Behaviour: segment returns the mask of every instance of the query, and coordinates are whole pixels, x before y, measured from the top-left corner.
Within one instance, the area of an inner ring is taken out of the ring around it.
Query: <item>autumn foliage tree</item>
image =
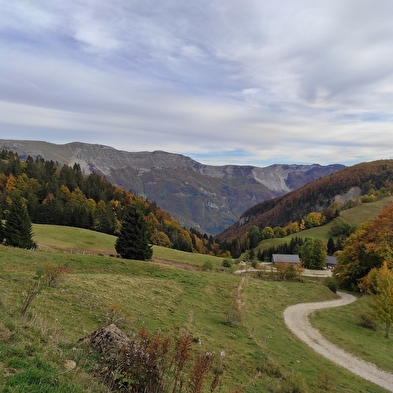
[[[393,204],[389,204],[383,208],[378,216],[373,220],[363,224],[344,242],[343,249],[337,253],[337,265],[335,269],[335,274],[341,286],[348,289],[354,290],[358,289],[359,280],[366,276],[372,268],[380,268],[385,260],[390,267],[393,262]]]
[[[378,319],[385,323],[385,337],[389,339],[391,325],[393,322],[393,270],[388,268],[386,260],[379,269],[373,268],[368,274],[368,275],[361,280],[360,286],[362,290],[373,294],[374,296],[372,304],[376,315]]]

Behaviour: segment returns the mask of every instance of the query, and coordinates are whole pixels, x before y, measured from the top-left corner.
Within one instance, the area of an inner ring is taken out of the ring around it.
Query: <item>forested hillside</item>
[[[152,235],[151,239],[154,244],[186,251],[191,251],[220,255],[219,247],[212,237],[193,230],[187,230],[154,203],[120,187],[113,185],[102,177],[94,173],[84,176],[78,163],[71,167],[65,165],[60,167],[57,163],[39,158],[34,159],[28,156],[26,160],[21,160],[14,153],[3,150],[0,155],[0,217],[4,219],[11,203],[15,197],[22,197],[25,201],[32,223],[50,224],[79,227],[116,235],[118,234],[122,218],[127,206],[133,205],[144,215]]]
[[[306,224],[304,220],[311,213],[317,213],[324,222],[328,222],[337,215],[338,210],[348,208],[357,203],[371,201],[377,197],[376,192],[379,196],[385,192],[389,194],[393,189],[393,160],[381,160],[372,162],[357,164],[311,182],[297,190],[284,195],[258,204],[244,212],[239,221],[219,234],[218,239],[222,242],[238,242],[245,238],[250,228],[255,226],[261,229],[268,227],[285,227],[293,232],[291,228],[296,226],[298,232]]]

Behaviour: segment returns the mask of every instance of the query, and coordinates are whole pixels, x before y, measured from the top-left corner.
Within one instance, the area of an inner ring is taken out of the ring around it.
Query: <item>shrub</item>
[[[36,274],[39,278],[42,285],[52,287],[58,287],[65,279],[66,275],[70,273],[70,268],[64,265],[58,265],[51,263],[47,263],[42,267],[37,268]]]
[[[273,360],[267,359],[265,362],[261,363],[257,369],[259,371],[271,377],[279,378],[283,378],[285,373],[284,372],[279,364]]]
[[[307,390],[307,385],[303,377],[299,374],[296,374],[292,373],[287,376],[283,382],[281,389],[281,393],[307,393],[308,389]]]
[[[209,271],[213,270],[213,265],[212,261],[208,260],[206,260],[203,264],[202,268],[204,272],[205,271]]]
[[[228,268],[232,267],[232,261],[229,259],[224,259],[222,263],[222,266]]]
[[[218,387],[223,370],[222,362],[223,358],[217,360],[214,353],[201,351],[193,346],[194,339],[188,329],[180,329],[178,336],[174,339],[169,335],[163,336],[159,330],[156,335],[151,333],[143,326],[139,331],[122,349],[118,359],[112,359],[110,366],[105,368],[108,372],[107,381],[111,388],[119,391],[139,393],[152,392],[158,392],[165,393],[185,391],[192,393],[200,393],[208,388],[211,393]]]
[[[338,289],[338,283],[336,278],[334,277],[327,277],[325,280],[325,284],[332,292],[336,293]]]
[[[22,299],[22,307],[20,311],[20,313],[23,317],[25,315],[27,310],[36,296],[39,294],[40,290],[40,281],[38,280],[33,280],[29,285],[25,291],[24,291],[20,294]]]
[[[332,375],[326,372],[324,372],[320,375],[319,380],[319,387],[324,391],[331,391],[333,388],[333,379]]]
[[[368,329],[375,331],[377,330],[377,323],[373,315],[365,313],[361,313],[359,317],[359,325]]]
[[[49,263],[47,263],[42,267],[38,267],[36,271],[36,279],[30,282],[26,290],[25,290],[20,293],[22,301],[22,305],[20,313],[23,317],[26,314],[27,310],[35,298],[40,292],[43,286],[56,287],[62,283],[66,275],[70,272],[70,268],[66,266],[61,266]]]

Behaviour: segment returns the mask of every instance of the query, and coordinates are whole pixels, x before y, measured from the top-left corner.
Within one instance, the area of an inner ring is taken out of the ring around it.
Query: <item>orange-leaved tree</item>
[[[358,288],[358,284],[359,280],[366,276],[372,268],[380,268],[385,260],[389,266],[393,265],[393,203],[385,206],[374,220],[364,223],[345,241],[343,250],[337,253],[337,258],[338,262],[335,271],[335,275],[342,287],[354,290]]]

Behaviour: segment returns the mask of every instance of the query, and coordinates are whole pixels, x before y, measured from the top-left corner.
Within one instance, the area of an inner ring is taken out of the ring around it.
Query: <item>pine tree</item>
[[[22,199],[18,197],[13,199],[8,212],[6,216],[6,221],[4,229],[4,237],[7,245],[20,248],[36,248],[36,243],[31,239],[33,238],[32,227],[31,221],[26,207]]]
[[[124,258],[128,259],[145,260],[151,259],[153,252],[150,243],[150,234],[145,220],[143,216],[135,207],[131,206],[128,209],[122,221],[120,233],[116,241],[115,246],[116,251]]]
[[[327,251],[328,255],[333,255],[336,250],[335,244],[333,238],[331,237],[329,237],[327,244]]]

